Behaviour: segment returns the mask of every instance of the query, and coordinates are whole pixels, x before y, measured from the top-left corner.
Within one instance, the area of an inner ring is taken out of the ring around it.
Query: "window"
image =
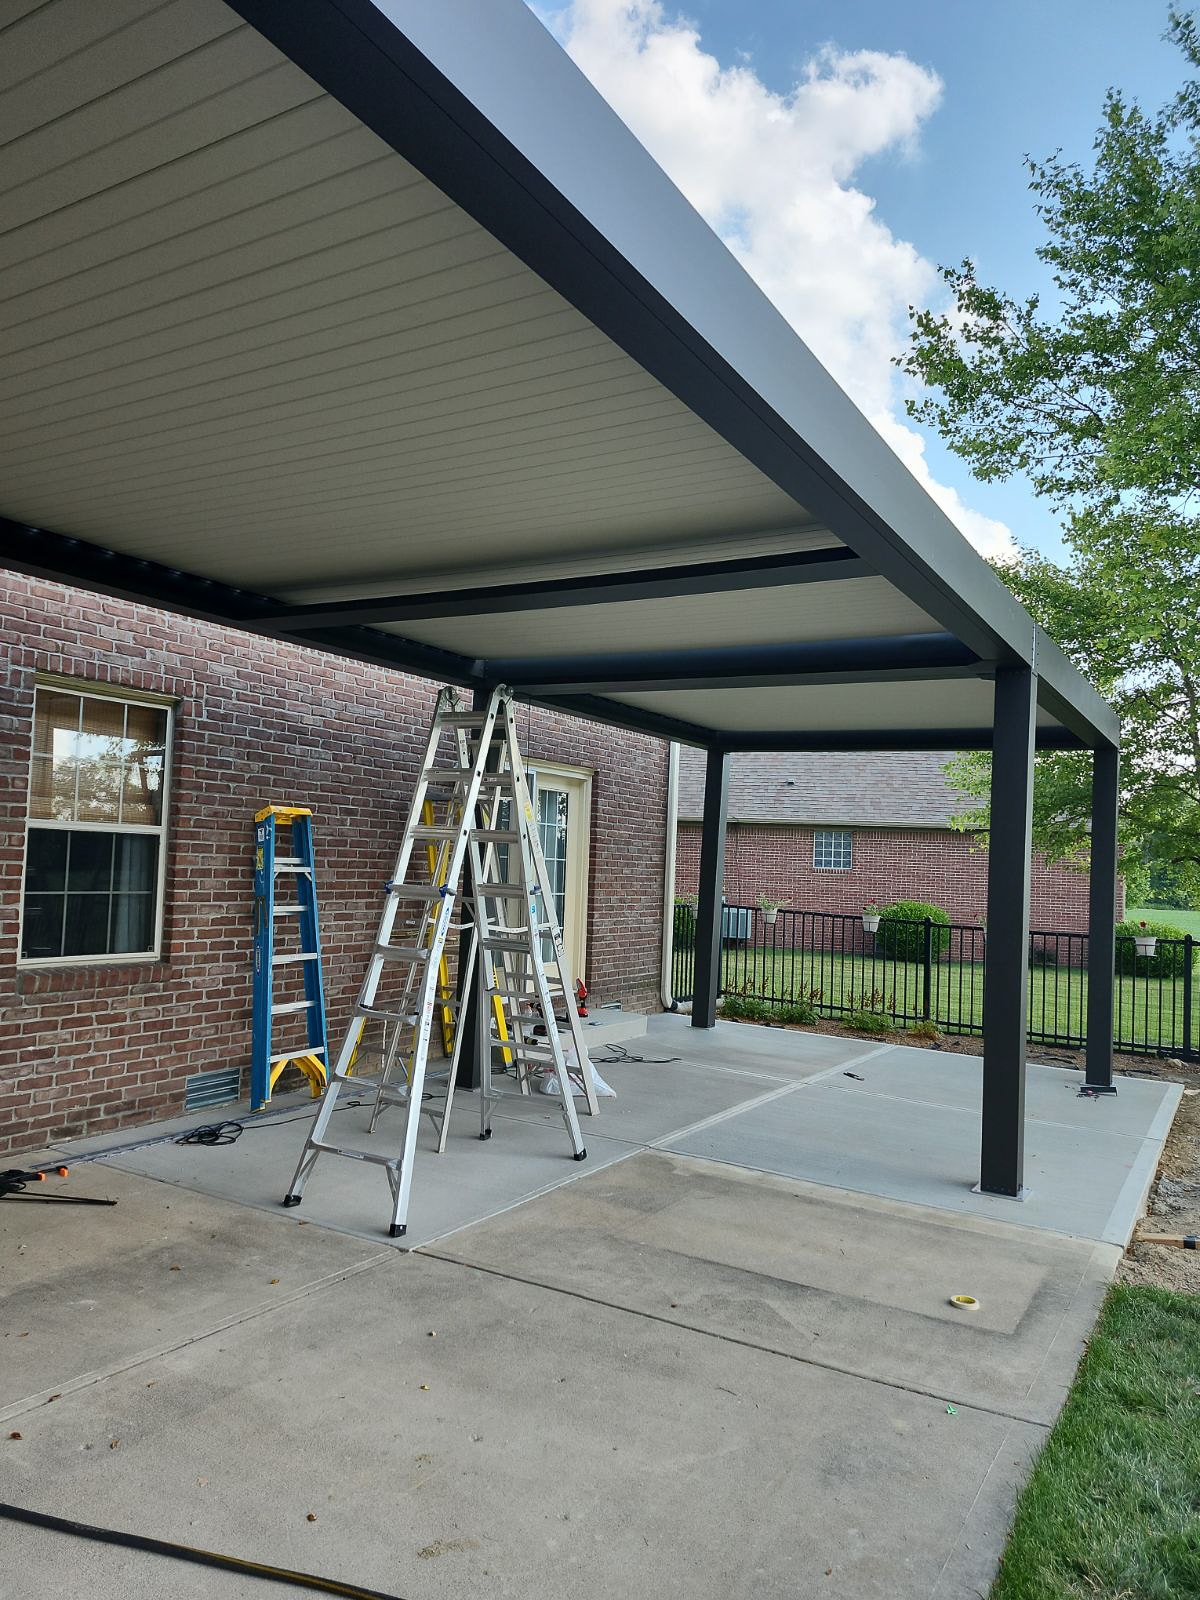
[[[813,867],[817,870],[850,870],[852,866],[852,836],[849,830],[818,830],[814,832],[813,853]]]
[[[162,891],[165,865],[164,833],[171,712],[167,706],[53,685],[36,687],[20,951],[22,961],[38,962],[94,960],[120,955],[157,956],[160,944]]]
[[[583,769],[539,765],[527,773],[534,795],[539,837],[555,901],[555,911],[564,937],[564,948],[575,976],[582,976],[585,969],[590,843],[591,773]],[[498,867],[505,879],[509,877],[508,846],[497,846]],[[509,801],[502,801],[496,826],[503,829],[510,826]],[[547,935],[542,942],[543,961],[555,962],[552,942]]]

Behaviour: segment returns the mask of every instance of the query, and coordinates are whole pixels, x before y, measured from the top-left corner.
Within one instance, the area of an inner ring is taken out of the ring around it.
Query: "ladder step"
[[[306,864],[293,864],[276,862],[274,868],[275,874],[291,874],[296,875],[311,874],[312,868]]]
[[[389,1156],[348,1147],[342,1147],[312,1138],[309,1142],[309,1147],[326,1153],[379,1165],[396,1170],[401,1167],[401,1159],[396,1156]]]
[[[304,1044],[291,1051],[270,1057],[271,1066],[285,1061],[292,1060],[299,1056],[312,1056],[319,1057],[325,1055],[325,1047]]]
[[[288,1002],[271,1006],[271,1011],[272,1016],[298,1012],[311,1008],[316,1002],[307,999],[302,1001]]]
[[[421,823],[414,826],[411,831],[414,840],[442,840],[456,838],[463,832],[462,824],[450,824],[446,825]]]
[[[506,843],[511,844],[520,842],[520,834],[514,830],[472,828],[469,833],[474,841],[481,843]]]
[[[282,906],[274,906],[272,909],[272,916],[281,916],[291,914],[301,914],[311,909],[304,904],[290,904]]]
[[[432,952],[428,947],[401,946],[379,943],[374,945],[374,953],[384,959],[414,965],[422,965],[427,962]]]
[[[481,943],[485,949],[530,955],[532,949],[530,937],[527,933],[524,937],[513,936],[507,937],[500,937],[494,936],[489,933],[482,938]]]
[[[455,728],[482,728],[487,719],[487,712],[462,711],[442,713],[435,718],[438,727]],[[502,731],[496,731],[492,737],[498,741],[503,740],[504,736]]]
[[[272,965],[279,965],[309,961],[314,961],[318,959],[318,953],[314,951],[294,954],[275,955],[272,959]]]
[[[389,1009],[384,1007],[368,1006],[360,1004],[355,1009],[357,1016],[364,1018],[374,1018],[386,1021],[398,1022],[407,1025],[415,1025],[418,1021],[418,1014],[414,1012],[402,1012]]]

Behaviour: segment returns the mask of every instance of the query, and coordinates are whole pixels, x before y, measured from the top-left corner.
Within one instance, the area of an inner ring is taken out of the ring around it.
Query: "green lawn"
[[[923,1003],[923,966],[869,955],[841,955],[835,952],[731,945],[725,950],[721,983],[725,992],[751,994],[775,1001],[806,999],[833,1015],[844,1008],[859,1008],[920,1017]],[[1132,1046],[1171,1049],[1183,1046],[1183,978],[1149,981],[1124,974],[1117,979],[1114,997],[1115,1041]],[[1063,966],[1031,968],[1029,1034],[1053,1041],[1082,1040],[1085,1030],[1087,975],[1083,969]],[[932,965],[931,1019],[948,1032],[979,1033],[982,1020],[983,964],[940,960]],[[1192,998],[1192,1041],[1200,1041],[1200,977],[1198,973]]]
[[[1126,910],[1126,919],[1135,922],[1141,920],[1177,927],[1181,935],[1191,934],[1195,938],[1200,939],[1200,911],[1195,911],[1153,908],[1132,908]]]
[[[992,1600],[1194,1600],[1200,1593],[1200,1298],[1150,1288],[1119,1286],[1111,1290],[1064,1409],[1052,1431],[1022,1495]]]

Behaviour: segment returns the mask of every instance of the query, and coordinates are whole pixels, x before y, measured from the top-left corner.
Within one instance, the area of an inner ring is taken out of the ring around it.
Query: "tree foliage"
[[[1152,849],[1190,894],[1200,893],[1200,479],[1200,38],[1195,17],[1171,10],[1168,30],[1193,72],[1171,103],[1152,115],[1110,90],[1089,168],[1057,157],[1026,164],[1047,240],[1037,252],[1054,279],[1057,303],[1047,310],[1037,294],[1020,301],[980,282],[971,260],[942,273],[954,301],[949,311],[912,310],[912,341],[898,364],[927,389],[907,407],[912,418],[933,426],[983,481],[1022,475],[1062,513],[1068,559],[1060,565],[1029,549],[996,567],[1003,579],[1122,715],[1124,834],[1127,867]],[[1091,763],[1085,756],[1040,757],[1035,800],[1035,840],[1052,860],[1085,861]],[[952,775],[980,804],[961,818],[964,826],[986,825],[987,758],[962,757]]]

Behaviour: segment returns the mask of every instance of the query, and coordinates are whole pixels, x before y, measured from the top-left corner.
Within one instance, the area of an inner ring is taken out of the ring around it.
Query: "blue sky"
[[[1041,238],[1021,159],[1057,149],[1086,163],[1107,87],[1114,84],[1152,108],[1169,98],[1182,78],[1182,58],[1162,39],[1167,7],[1148,0],[709,0],[678,6],[665,0],[573,0],[553,19],[556,30],[577,60],[837,375],[984,550],[1004,547],[998,525],[1053,554],[1059,547],[1055,520],[1021,483],[980,486],[932,436],[921,445],[902,436],[898,395],[883,396],[885,357],[903,341],[903,306],[937,293],[930,268],[971,255],[984,278],[1016,293],[1053,289],[1033,253]],[[711,126],[729,168],[716,183],[691,153]],[[754,196],[748,233],[737,203],[739,182]],[[799,215],[789,232],[771,223],[792,206]],[[823,291],[832,309],[822,322],[811,308]]]

